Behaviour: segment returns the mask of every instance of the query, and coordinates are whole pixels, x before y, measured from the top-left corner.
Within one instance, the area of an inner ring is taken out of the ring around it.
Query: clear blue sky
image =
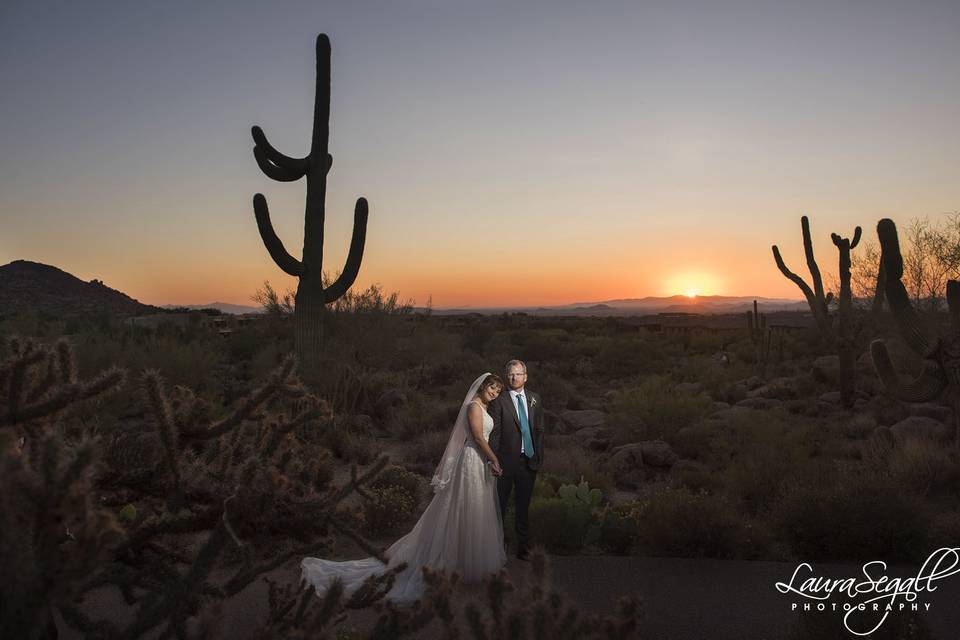
[[[802,271],[799,216],[810,215],[823,268],[837,263],[829,232],[850,236],[858,223],[872,240],[879,217],[902,221],[960,210],[960,2],[256,2],[7,2],[0,5],[0,263],[22,258],[53,264],[85,279],[96,278],[148,303],[245,302],[265,278],[281,289],[295,284],[274,266],[258,237],[250,202],[255,191],[266,194],[278,233],[295,256],[302,247],[304,183],[276,183],[262,175],[252,158],[249,126],[259,123],[277,149],[294,156],[308,151],[314,87],[314,38],[325,31],[333,44],[332,152],[335,158],[327,202],[326,267],[334,272],[344,264],[355,197],[367,196],[371,209],[367,248],[358,284],[376,283],[422,302],[432,293],[434,305],[539,304],[683,293],[800,297],[774,266],[769,246],[778,243],[789,264]]]

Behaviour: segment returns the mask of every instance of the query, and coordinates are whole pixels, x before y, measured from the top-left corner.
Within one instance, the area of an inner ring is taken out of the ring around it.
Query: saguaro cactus
[[[856,247],[861,237],[861,228],[857,226],[852,240],[831,233],[832,240],[839,250],[840,283],[841,287],[838,314],[838,320],[835,324],[829,313],[828,308],[833,299],[833,293],[824,293],[820,271],[814,256],[808,218],[802,215],[801,220],[803,243],[807,263],[812,277],[813,289],[801,278],[789,270],[785,264],[776,245],[772,249],[776,264],[782,273],[799,287],[806,297],[816,322],[821,332],[836,351],[840,360],[840,384],[841,400],[845,407],[851,407],[854,402],[855,355],[851,328],[852,310],[851,276],[850,271],[851,266],[850,251]]]
[[[758,367],[761,371],[765,371],[767,365],[770,359],[770,348],[772,340],[772,333],[766,322],[766,314],[758,312],[758,302],[754,300],[752,311],[747,311],[747,322],[751,342],[754,346],[755,354],[755,361]]]
[[[951,328],[942,336],[929,336],[919,322],[902,281],[903,263],[896,227],[891,219],[882,219],[878,224],[877,230],[882,249],[885,295],[901,334],[908,345],[922,360],[922,371],[914,380],[902,381],[892,363],[883,340],[878,338],[871,343],[871,353],[877,373],[890,393],[902,400],[912,402],[932,401],[945,393],[951,398],[954,411],[955,432],[954,445],[960,448],[960,282],[951,279],[947,283],[947,298]]]
[[[253,125],[254,156],[261,170],[269,177],[282,182],[294,181],[306,176],[307,185],[303,252],[301,261],[290,255],[274,231],[265,197],[258,192],[253,199],[256,221],[265,246],[276,264],[285,272],[299,279],[295,300],[295,332],[297,353],[302,364],[309,370],[317,361],[322,340],[322,318],[324,306],[344,295],[356,279],[362,259],[365,240],[368,211],[367,201],[361,197],[356,202],[352,238],[346,263],[338,279],[326,289],[323,285],[322,274],[326,181],[334,159],[328,150],[331,77],[331,44],[326,34],[320,34],[316,41],[316,86],[313,129],[310,153],[302,158],[294,158],[280,153],[271,145],[260,127]]]

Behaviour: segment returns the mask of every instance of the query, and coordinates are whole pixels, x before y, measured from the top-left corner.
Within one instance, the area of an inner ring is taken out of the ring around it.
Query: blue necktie
[[[523,395],[517,395],[518,407],[520,422],[525,457],[532,458],[534,455],[534,449],[530,431],[526,407],[526,403]]]

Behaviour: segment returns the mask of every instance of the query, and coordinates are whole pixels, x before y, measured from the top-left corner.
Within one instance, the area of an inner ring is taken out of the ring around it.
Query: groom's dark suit
[[[522,435],[516,406],[509,390],[505,388],[487,409],[495,424],[489,437],[489,445],[499,460],[503,473],[497,480],[497,484],[501,513],[505,514],[511,493],[516,486],[516,529],[518,540],[518,554],[525,555],[529,543],[528,512],[537,470],[542,466],[544,442],[544,413],[539,395],[524,389],[523,393],[535,456],[529,457],[521,453]]]

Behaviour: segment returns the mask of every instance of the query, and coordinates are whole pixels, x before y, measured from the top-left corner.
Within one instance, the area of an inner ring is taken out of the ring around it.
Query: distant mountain
[[[43,311],[61,316],[94,315],[104,314],[130,316],[163,312],[159,307],[143,304],[121,292],[107,286],[100,280],[96,279],[86,282],[54,266],[23,260],[17,260],[0,267],[0,310],[21,311]]]
[[[550,307],[511,307],[452,309],[435,309],[434,312],[441,315],[453,315],[467,313],[497,314],[507,312],[522,312],[535,315],[576,316],[631,316],[654,315],[662,313],[714,314],[718,315],[735,313],[752,310],[754,300],[757,300],[758,310],[762,312],[787,311],[807,311],[808,307],[806,300],[795,300],[749,296],[700,296],[690,297],[682,295],[664,297],[647,297],[639,299],[620,299],[597,302],[581,302]]]
[[[263,313],[263,307],[257,307],[218,302],[213,302],[205,305],[171,305],[173,304],[162,305],[162,309],[170,309],[185,308],[193,310],[202,309],[217,309],[224,313],[241,315],[246,314]]]

